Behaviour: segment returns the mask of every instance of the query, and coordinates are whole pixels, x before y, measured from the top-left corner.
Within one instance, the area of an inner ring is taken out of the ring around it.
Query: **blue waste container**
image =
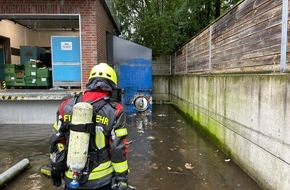
[[[139,112],[152,111],[152,50],[139,44],[134,43],[116,36],[108,34],[108,61],[115,67],[118,77],[118,88],[121,93],[121,99],[125,112],[130,113]]]
[[[135,112],[141,111],[152,110],[152,67],[151,60],[147,60],[142,58],[136,58],[119,63],[117,70],[119,81],[119,85],[117,86],[121,89],[122,95],[122,101],[125,107],[125,111],[130,113]]]

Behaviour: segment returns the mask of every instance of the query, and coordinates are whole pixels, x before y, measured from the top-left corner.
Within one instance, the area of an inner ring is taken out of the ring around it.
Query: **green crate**
[[[14,84],[14,86],[25,86],[25,82],[24,77],[15,77]]]
[[[14,85],[15,77],[13,76],[6,76],[5,78],[6,86],[13,86]]]
[[[5,73],[4,71],[4,75],[5,79],[7,77],[15,77],[15,73]]]
[[[20,71],[15,71],[15,75],[13,76],[18,77],[24,77],[25,73],[26,72],[22,71],[18,70]]]
[[[36,86],[36,77],[30,76],[25,76],[25,85],[28,86],[33,85],[31,86]]]
[[[17,64],[4,64],[4,67],[7,68],[15,68],[15,65]]]
[[[15,76],[7,76],[6,78],[5,76],[5,81],[14,81],[15,80]]]
[[[28,83],[25,83],[25,87],[36,87],[37,86],[36,83],[30,83],[32,84]]]
[[[38,68],[37,71],[37,77],[42,78],[51,78],[52,76],[52,71],[47,68]]]
[[[6,85],[7,87],[14,86],[14,82],[10,81],[11,82],[6,82]]]
[[[15,81],[19,83],[23,83],[24,81],[24,77],[16,76],[15,77]]]
[[[36,82],[37,86],[43,86],[47,87],[52,85],[52,78],[51,77],[45,78],[47,77],[37,77]]]
[[[4,71],[5,75],[9,76],[7,75],[11,74],[14,74],[15,72],[15,64],[5,64],[4,67]]]
[[[25,76],[31,76],[36,77],[37,73],[37,68],[31,67],[25,67]]]
[[[37,63],[35,62],[31,62],[29,61],[24,64],[25,65],[25,69],[28,67],[37,68]]]
[[[24,65],[15,64],[15,70],[20,71],[24,71],[25,67]]]
[[[17,82],[15,81],[13,86],[24,87],[25,86],[25,82]]]
[[[4,69],[4,74],[5,78],[7,76],[24,76],[24,67],[23,65],[9,64],[5,64]]]
[[[42,62],[28,61],[24,64],[25,68],[27,67],[38,68],[43,66],[43,63]]]

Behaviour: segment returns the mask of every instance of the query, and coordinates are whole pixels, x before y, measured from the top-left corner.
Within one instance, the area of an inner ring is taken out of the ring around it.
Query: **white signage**
[[[68,50],[72,50],[72,42],[61,42],[61,50],[66,50],[64,51]]]

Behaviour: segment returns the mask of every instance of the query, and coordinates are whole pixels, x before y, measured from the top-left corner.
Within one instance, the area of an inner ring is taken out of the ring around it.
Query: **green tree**
[[[113,0],[117,15],[120,20],[121,28],[121,34],[124,38],[143,45],[152,49],[153,51],[153,55],[157,56],[163,54],[169,54],[176,50],[176,48],[183,44],[207,26],[224,12],[234,5],[239,0],[142,0],[138,1],[134,0]]]

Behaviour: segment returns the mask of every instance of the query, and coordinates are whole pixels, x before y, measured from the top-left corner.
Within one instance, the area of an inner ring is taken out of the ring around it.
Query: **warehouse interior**
[[[52,74],[52,36],[59,37],[80,37],[80,15],[76,14],[44,15],[45,14],[37,15],[8,15],[0,15],[0,71],[1,89],[5,88],[10,89],[17,88],[24,89],[28,88],[43,89],[43,88],[48,89],[54,87],[54,82]],[[75,87],[79,88],[80,83],[74,83],[74,85],[64,85],[67,87]],[[81,48],[79,44],[79,49]]]

